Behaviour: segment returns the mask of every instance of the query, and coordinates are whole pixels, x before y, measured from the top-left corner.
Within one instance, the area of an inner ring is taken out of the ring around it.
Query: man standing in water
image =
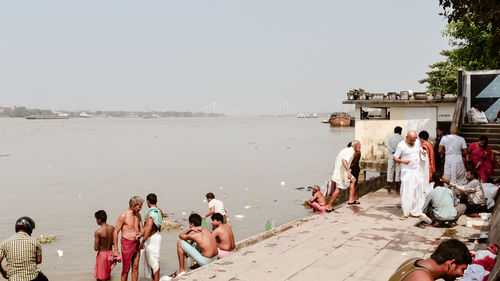
[[[94,234],[95,241],[94,242],[94,250],[98,251],[96,259],[95,271],[95,275],[94,275],[97,280],[108,280],[112,269],[116,263],[116,259],[113,258],[113,250],[112,252],[114,227],[106,223],[107,219],[107,215],[104,210],[100,210],[95,213],[96,222],[100,227]]]
[[[130,268],[130,264],[132,261],[132,281],[138,281],[138,270],[140,254],[139,249],[139,242],[144,232],[141,220],[140,211],[142,207],[144,200],[137,196],[133,196],[129,201],[129,208],[122,213],[118,219],[113,235],[114,247],[114,255],[115,257],[119,256],[118,247],[118,234],[121,230],[121,246],[123,266],[121,276],[121,281],[127,281],[128,275]]]
[[[219,213],[223,215],[224,217],[224,221],[226,224],[227,220],[226,211],[224,208],[223,202],[217,199],[215,199],[215,195],[211,192],[210,192],[206,194],[206,198],[208,203],[209,208],[209,212],[204,216],[202,216],[202,219],[204,219],[211,216],[211,215],[215,213]]]
[[[141,249],[145,249],[145,258],[147,263],[146,276],[150,273],[154,281],[159,281],[160,277],[160,267],[159,263],[161,242],[162,238],[159,232],[163,223],[163,212],[156,206],[157,202],[157,196],[151,192],[146,198],[147,205],[149,208],[143,220],[144,228],[144,236],[141,245]]]
[[[338,196],[341,190],[345,189],[350,188],[348,204],[349,205],[359,204],[355,197],[355,185],[356,181],[355,177],[351,174],[350,170],[350,166],[354,157],[355,152],[358,151],[359,152],[361,148],[361,144],[357,139],[351,142],[351,147],[347,147],[341,150],[337,156],[335,163],[334,171],[331,179],[335,182],[337,188],[335,189],[329,202],[326,211],[329,212],[333,211],[332,207],[335,200]]]

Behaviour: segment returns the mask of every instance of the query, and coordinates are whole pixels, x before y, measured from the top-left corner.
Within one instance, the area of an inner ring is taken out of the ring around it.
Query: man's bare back
[[[149,212],[146,216],[145,220],[145,224],[144,226],[146,232],[149,228],[149,225],[151,227],[149,231],[149,235],[148,237],[153,235],[154,234],[161,229],[154,224],[152,218],[151,220]],[[159,209],[162,216],[163,219],[164,215],[161,209],[160,210],[155,204],[154,208],[155,207]],[[143,239],[146,240],[148,239]],[[147,225],[148,227],[146,227]]]
[[[115,229],[115,227],[110,225],[104,224],[102,224],[100,229],[96,230],[94,235],[95,237],[95,241],[94,250],[99,251],[108,251],[112,250],[113,242],[113,233]]]
[[[220,224],[212,233],[212,234],[216,240],[218,248],[225,251],[232,251],[236,248],[235,247],[234,235],[230,226],[226,224]]]
[[[194,227],[192,232],[188,235],[188,239],[192,240],[197,243],[201,250],[201,253],[204,257],[209,258],[215,257],[218,253],[217,248],[217,243],[211,232],[207,229],[200,226],[201,227]]]

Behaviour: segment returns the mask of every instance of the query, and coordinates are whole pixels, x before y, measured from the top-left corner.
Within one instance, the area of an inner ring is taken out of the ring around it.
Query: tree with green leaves
[[[428,91],[439,90],[445,93],[451,93],[455,94],[457,91],[457,71],[460,66],[467,70],[475,70],[500,69],[500,34],[499,30],[500,18],[500,4],[496,3],[500,1],[491,1],[439,0],[440,4],[444,10],[443,15],[448,18],[449,23],[443,32],[443,36],[449,37],[449,43],[452,49],[441,51],[441,55],[445,56],[445,61],[440,62],[430,65],[431,71],[426,73],[428,77],[418,81],[421,83],[428,83]],[[488,9],[485,8],[488,2],[492,2]]]

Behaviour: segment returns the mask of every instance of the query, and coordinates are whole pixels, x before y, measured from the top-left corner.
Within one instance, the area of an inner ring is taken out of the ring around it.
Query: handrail
[[[458,96],[455,106],[453,117],[450,129],[450,131],[454,129],[459,133],[460,133],[464,118],[464,102],[465,98],[462,96]]]

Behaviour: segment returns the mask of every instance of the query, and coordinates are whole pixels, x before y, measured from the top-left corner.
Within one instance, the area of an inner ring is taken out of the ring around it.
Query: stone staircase
[[[481,135],[484,135],[488,137],[490,147],[494,150],[500,151],[500,124],[462,124],[461,134],[465,139],[468,146],[473,142],[478,140]],[[493,178],[500,178],[500,168],[496,168],[494,173]],[[499,158],[497,155],[497,161]]]

